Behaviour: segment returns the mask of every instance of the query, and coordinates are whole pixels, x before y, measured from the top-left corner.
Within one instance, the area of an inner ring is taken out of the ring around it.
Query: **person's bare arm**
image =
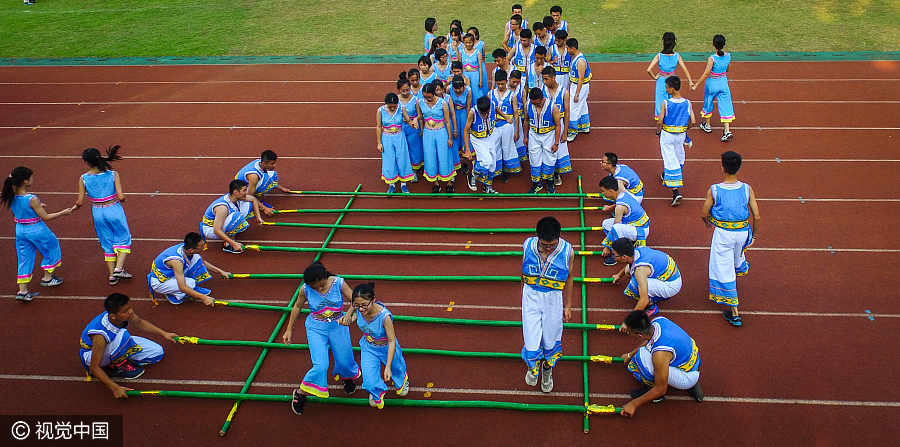
[[[638,398],[631,401],[624,406],[620,414],[624,416],[633,417],[636,407],[665,395],[668,385],[668,381],[669,363],[673,357],[672,353],[667,351],[657,351],[652,354],[652,360],[654,367],[654,387]]]
[[[62,216],[65,216],[70,214],[77,209],[77,206],[73,206],[54,213],[47,213],[44,208],[42,204],[37,197],[32,197],[29,203],[31,207],[40,218],[44,221],[50,221]]]
[[[702,208],[701,213],[701,218],[708,229],[714,226],[710,221],[710,211],[714,203],[714,199],[712,195],[712,189],[710,186],[706,194],[706,199]]]

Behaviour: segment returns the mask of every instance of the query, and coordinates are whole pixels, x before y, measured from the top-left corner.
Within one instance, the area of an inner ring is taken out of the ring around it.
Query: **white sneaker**
[[[370,394],[368,399],[370,406],[378,409],[382,409],[384,406],[384,400],[379,404],[376,403],[374,399]]]
[[[414,170],[413,173],[413,179],[409,182],[413,183],[417,183],[418,181],[418,177],[416,172]]]
[[[407,395],[409,391],[410,385],[408,380],[406,380],[403,385],[398,391],[397,389],[397,394],[402,397]]]
[[[547,393],[551,392],[553,388],[552,368],[550,369],[545,369],[541,366],[541,388],[542,392]]]
[[[574,141],[577,135],[577,133],[568,133],[566,138],[567,142],[571,142]]]
[[[528,369],[526,373],[525,380],[526,384],[530,386],[534,386],[537,385],[538,379],[538,378],[537,374],[532,374],[532,370]]]

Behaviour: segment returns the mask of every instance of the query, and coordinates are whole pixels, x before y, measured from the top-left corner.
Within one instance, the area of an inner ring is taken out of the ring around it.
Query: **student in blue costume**
[[[168,341],[175,343],[177,334],[165,331],[138,316],[134,311],[129,297],[120,293],[113,293],[104,300],[104,310],[86,326],[81,335],[80,357],[82,365],[90,375],[97,379],[111,390],[115,398],[127,398],[126,392],[133,390],[113,382],[110,377],[121,378],[128,380],[136,379],[143,375],[144,370],[141,366],[158,363],[164,357],[164,351],[161,345],[144,337],[132,336],[129,331],[134,328],[161,336]]]
[[[513,14],[509,21],[507,22],[505,30],[504,39],[502,45],[504,50],[508,53],[516,46],[520,38],[520,33],[523,27],[523,20],[520,14]],[[526,24],[524,28],[528,28]]]
[[[447,49],[449,57],[451,63],[459,60],[459,48],[463,45],[462,40],[462,32],[460,28],[452,27],[450,33],[450,37],[448,43],[448,49]]]
[[[411,182],[415,183],[419,180],[415,171],[421,170],[424,165],[422,149],[422,140],[421,129],[414,128],[408,123],[404,122],[402,128],[407,141],[407,146],[409,151],[410,163],[413,170],[413,177]],[[416,121],[418,116],[416,106],[417,97],[412,91],[411,83],[407,76],[407,72],[401,72],[398,80],[396,84],[398,93],[399,104],[404,108],[407,114],[410,119]],[[413,75],[418,83],[418,69]]]
[[[524,164],[528,161],[528,151],[524,141],[529,130],[528,126],[527,117],[525,114],[525,104],[528,100],[525,93],[525,86],[522,82],[522,74],[518,69],[514,69],[509,73],[508,88],[513,94],[517,101],[517,111],[519,115],[516,118],[520,124],[521,131],[518,136],[515,143],[521,167],[524,168]]]
[[[389,186],[387,193],[395,193],[397,181],[401,184],[401,193],[410,193],[405,183],[412,180],[413,175],[407,143],[402,128],[402,124],[411,124],[418,128],[418,123],[411,120],[404,108],[399,107],[399,96],[393,93],[388,93],[385,98],[385,103],[376,111],[376,124],[377,148],[382,155],[382,178]]]
[[[735,118],[733,103],[727,75],[731,60],[731,54],[723,51],[726,41],[723,35],[715,35],[713,41],[713,45],[717,52],[710,56],[704,73],[696,84],[692,85],[690,89],[695,90],[697,86],[706,80],[704,94],[704,105],[700,115],[705,120],[699,127],[705,132],[710,133],[712,130],[709,123],[713,110],[713,102],[717,102],[720,119],[724,127],[723,135],[721,141],[726,142],[734,137],[730,130],[730,124]]]
[[[474,103],[472,96],[472,89],[465,84],[465,78],[456,74],[452,79],[450,88],[447,95],[452,103],[454,120],[454,131],[452,135],[453,146],[451,151],[461,155],[464,150],[464,137],[463,132],[466,121],[467,113]],[[461,167],[465,169],[468,174],[471,175],[468,165],[461,162]]]
[[[680,55],[674,51],[676,44],[676,38],[673,32],[665,32],[662,37],[663,45],[662,51],[656,55],[647,68],[647,72],[650,77],[656,80],[655,101],[655,110],[654,119],[658,121],[662,102],[671,97],[666,88],[665,80],[670,76],[674,74],[677,67],[681,67],[689,81],[689,84],[693,90],[694,86],[691,76]],[[692,145],[692,141],[686,133],[685,138],[684,146],[689,149]],[[657,74],[652,72],[655,65],[658,69]]]
[[[436,79],[437,75],[433,68],[433,63],[430,57],[423,56],[419,58],[419,59],[417,64],[421,81],[420,82],[424,85],[430,83],[435,79]]]
[[[736,277],[746,275],[749,269],[749,264],[745,257],[745,251],[755,240],[759,233],[760,215],[754,190],[749,185],[738,180],[737,173],[743,163],[739,153],[728,151],[722,154],[722,166],[724,181],[711,186],[707,193],[706,199],[701,212],[701,217],[707,227],[714,227],[709,260],[709,300],[727,306],[722,316],[734,326],[742,326],[742,321],[738,308],[739,303],[736,285]],[[751,214],[754,222],[750,225]]]
[[[567,140],[571,142],[575,139],[578,133],[590,133],[590,121],[588,101],[590,90],[590,82],[592,78],[592,73],[584,55],[579,50],[578,40],[570,37],[566,42],[567,53],[571,56],[570,79],[569,91],[570,95],[569,124]]]
[[[550,15],[555,21],[556,30],[561,30],[565,31],[569,34],[569,26],[568,22],[562,19],[563,10],[560,6],[556,5],[550,8]]]
[[[641,204],[644,197],[644,186],[641,180],[635,171],[629,166],[620,163],[616,153],[606,152],[601,160],[601,170],[606,171],[618,181],[620,190],[624,189],[631,193],[636,199]],[[608,204],[609,208],[604,207],[605,212],[613,209]]]
[[[110,163],[122,159],[118,154],[120,146],[116,145],[107,149],[107,157],[102,157],[100,151],[94,148],[83,150],[82,159],[90,169],[80,177],[78,197],[75,205],[78,209],[83,206],[86,194],[92,203],[92,214],[94,225],[108,269],[108,281],[110,285],[116,285],[120,279],[127,279],[133,276],[124,270],[125,257],[130,253],[132,239],[122,203],[126,198],[122,188],[120,175],[116,171],[112,171]]]
[[[473,34],[475,41],[475,49],[479,51],[480,59],[480,76],[482,80],[481,91],[480,96],[487,96],[490,90],[489,81],[487,76],[486,61],[485,46],[484,42],[480,40],[480,34],[478,28],[474,27],[469,27],[466,33]]]
[[[355,380],[361,376],[361,371],[354,357],[349,329],[350,319],[344,312],[344,300],[352,301],[352,291],[343,278],[333,275],[318,260],[303,271],[304,283],[295,302],[282,338],[285,345],[290,346],[294,325],[305,303],[309,304],[310,313],[305,320],[305,326],[309,351],[313,366],[305,375],[299,387],[293,391],[292,409],[297,414],[302,414],[308,395],[324,398],[329,397],[328,383],[329,350],[334,358],[334,367],[331,374],[337,381],[343,381],[345,394],[355,393],[357,387]]]
[[[384,404],[383,398],[388,389],[386,383],[393,381],[398,396],[407,396],[409,389],[409,383],[405,359],[395,333],[392,313],[379,301],[375,301],[374,283],[370,283],[357,285],[353,290],[348,324],[357,323],[363,335],[359,342],[361,350],[361,365],[363,381],[363,388],[369,392],[369,405],[382,410]],[[381,368],[384,364],[383,374]]]
[[[603,250],[602,255],[608,257],[604,264],[610,266],[616,264],[616,260],[611,256],[611,245],[613,241],[623,238],[630,240],[635,246],[645,246],[647,237],[649,233],[649,218],[641,204],[632,194],[623,188],[615,177],[607,176],[601,179],[599,186],[602,197],[616,203],[604,207],[603,211],[612,211],[614,217],[608,218],[603,221],[602,226],[606,236],[602,242]]]
[[[532,41],[533,33],[528,29],[523,29],[520,33],[520,38],[514,47],[510,50],[509,55],[510,62],[515,70],[518,70],[524,74],[530,64],[534,63],[534,56],[535,46]]]
[[[204,240],[220,240],[224,242],[223,251],[230,253],[243,253],[243,245],[235,240],[235,236],[249,228],[248,220],[255,216],[260,226],[265,223],[260,214],[260,204],[256,198],[248,194],[248,187],[246,181],[236,179],[229,182],[229,193],[222,196],[213,201],[205,211],[200,226]]]
[[[284,193],[290,193],[290,189],[284,186],[279,183],[278,175],[275,170],[277,159],[277,154],[271,150],[264,150],[259,159],[252,161],[246,165],[236,174],[235,179],[244,180],[248,185],[248,194],[257,198],[260,202],[260,208],[265,214],[270,216],[274,214],[273,207],[265,202],[262,197],[273,189],[277,189]]]
[[[454,189],[452,184],[455,174],[454,158],[451,153],[453,145],[452,136],[454,118],[450,113],[450,109],[446,101],[436,96],[434,84],[426,84],[423,88],[423,98],[418,100],[416,105],[419,125],[423,129],[423,149],[425,161],[424,176],[427,181],[434,183],[432,193],[440,193],[440,182],[446,183],[446,192],[453,193]]]
[[[55,235],[47,226],[45,222],[70,214],[78,207],[74,206],[55,213],[47,213],[38,197],[26,191],[33,185],[33,171],[26,167],[16,167],[4,181],[2,192],[0,192],[0,204],[10,208],[16,221],[15,243],[18,262],[17,279],[19,290],[16,296],[16,300],[31,301],[36,294],[29,293],[27,287],[32,277],[36,254],[39,250],[43,258],[41,264],[44,274],[40,284],[46,288],[61,285],[63,280],[52,274],[61,265],[61,253],[59,241]]]
[[[611,243],[611,247],[615,261],[625,264],[621,271],[613,276],[613,282],[618,284],[620,280],[631,277],[623,294],[636,300],[635,309],[646,312],[650,316],[654,316],[659,312],[658,303],[673,297],[682,289],[682,278],[679,270],[673,259],[664,252],[645,246],[635,246],[633,242],[623,237]]]
[[[441,81],[445,89],[449,89],[450,79],[452,76],[450,63],[448,53],[445,49],[440,48],[435,53],[435,60],[434,69],[437,79]]]
[[[669,386],[684,390],[698,402],[702,402],[704,395],[699,383],[699,369],[701,361],[696,343],[681,327],[664,317],[651,318],[641,311],[633,311],[626,316],[622,327],[624,332],[641,342],[640,347],[622,355],[631,374],[645,386],[631,391],[632,400],[623,406],[620,415],[632,417],[637,407],[648,402],[663,403]]]
[[[472,100],[476,101],[479,97],[483,96],[483,86],[487,84],[487,80],[482,78],[481,71],[483,63],[481,55],[475,45],[475,37],[471,34],[467,33],[463,38],[464,45],[460,52],[460,59],[463,69],[463,73],[469,80],[469,84],[472,89]]]
[[[553,66],[556,72],[556,77],[557,83],[564,87],[568,91],[570,84],[569,74],[570,72],[572,59],[566,48],[565,42],[568,38],[568,33],[563,30],[557,30],[554,35],[555,37],[555,44],[553,48]]]
[[[544,96],[552,101],[553,105],[558,108],[560,115],[560,123],[561,129],[567,129],[568,125],[568,119],[569,99],[567,90],[555,81],[557,79],[554,67],[548,65],[543,68],[541,73],[542,81],[542,92]],[[566,138],[564,132],[560,132],[560,139],[557,153],[556,164],[554,168],[553,179],[554,186],[559,186],[563,184],[561,175],[572,171],[571,161]]]
[[[430,17],[425,20],[425,34],[423,42],[425,54],[428,52],[431,47],[432,40],[436,37],[436,33],[438,32],[438,24],[436,19]]]
[[[147,276],[152,297],[153,292],[164,294],[170,303],[176,305],[181,304],[186,298],[202,300],[207,306],[213,306],[215,299],[210,296],[211,290],[198,285],[212,278],[208,270],[216,271],[223,279],[228,279],[231,273],[223,270],[203,259],[200,254],[202,250],[203,240],[200,234],[192,232],[186,235],[182,243],[168,248],[159,254],[151,264],[151,271]]]
[[[690,101],[680,95],[681,82],[679,76],[673,75],[665,79],[667,90],[672,97],[663,101],[657,126],[657,134],[660,138],[661,154],[664,166],[664,171],[660,176],[665,186],[672,189],[673,199],[671,206],[676,206],[680,204],[683,198],[678,189],[683,186],[683,171],[685,159],[685,153],[684,144],[686,140],[686,133],[695,123],[695,118]]]
[[[509,174],[521,172],[521,163],[518,156],[516,143],[522,130],[521,125],[520,113],[518,109],[518,101],[514,93],[508,87],[508,73],[504,70],[495,70],[495,87],[490,94],[491,101],[497,110],[510,117],[511,123],[504,116],[495,116],[496,152],[497,171],[501,173],[500,178],[502,183],[506,183],[509,178]]]

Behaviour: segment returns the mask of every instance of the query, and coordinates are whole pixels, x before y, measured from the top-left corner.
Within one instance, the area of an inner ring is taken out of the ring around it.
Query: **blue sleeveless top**
[[[473,122],[469,131],[470,135],[477,138],[486,138],[492,134],[494,127],[494,117],[496,113],[493,103],[492,102],[488,114],[488,119],[486,120],[481,114],[475,106],[470,109],[474,114]]]
[[[32,194],[27,194],[23,195],[15,195],[11,203],[10,208],[14,216],[16,223],[24,225],[31,224],[43,223],[42,219],[37,214],[30,204],[32,198],[36,198],[36,196]]]
[[[468,94],[471,90],[470,86],[466,86],[463,92],[460,96],[457,96],[455,90],[452,88],[450,88],[448,94],[453,104],[454,110],[458,111],[467,110]]]
[[[534,63],[530,63],[527,68],[528,86],[529,89],[533,89],[536,88],[540,89],[544,86],[542,77],[541,73],[536,70]],[[545,67],[547,66],[545,63]]]
[[[105,202],[115,199],[117,196],[115,189],[115,171],[110,170],[90,175],[86,173],[81,176],[87,194],[92,202],[96,203]]]
[[[560,238],[557,247],[548,255],[546,260],[541,259],[538,249],[539,240],[537,236],[526,239],[523,245],[524,254],[522,270],[524,283],[538,291],[544,292],[563,289],[568,278],[570,266],[569,261],[572,251],[572,245],[566,241]]]
[[[527,106],[528,118],[531,130],[539,134],[545,134],[555,130],[555,123],[553,115],[554,107],[552,100],[545,98],[543,106],[540,112],[536,110],[534,105],[528,102]]]
[[[585,60],[584,83],[588,83],[592,78],[591,70],[583,54],[580,53],[571,60],[570,75],[570,81],[573,83],[577,83],[579,78],[579,73],[577,65],[580,60]]]
[[[507,89],[503,96],[498,96],[498,91],[496,88],[490,91],[490,99],[492,104],[495,109],[507,115],[512,115],[513,111],[513,98],[514,94],[511,90]],[[498,114],[495,114],[494,125],[498,128],[510,124]]]
[[[204,214],[202,224],[213,228],[216,216],[214,209],[215,207],[224,205],[229,209],[229,213],[238,212],[240,211],[236,204],[229,200],[230,193],[217,198],[209,205]]]
[[[423,44],[425,51],[426,52],[422,55],[427,55],[430,48],[429,38],[433,39],[437,36],[429,32],[426,32],[423,39]]]
[[[444,121],[446,117],[444,115],[443,108],[444,100],[438,97],[434,107],[429,107],[426,101],[423,99],[418,100],[419,107],[422,112],[423,120],[427,122],[433,122],[441,124],[433,130],[444,129]],[[425,130],[431,130],[426,128]]]
[[[383,134],[391,135],[402,133],[403,116],[401,108],[399,106],[392,115],[385,106],[381,106],[379,109],[381,120]]]
[[[124,321],[125,325],[121,328],[117,327],[110,322],[108,318],[108,313],[104,311],[93,319],[85,328],[82,333],[80,342],[81,352],[83,354],[87,351],[91,351],[93,344],[92,335],[101,335],[106,340],[107,344],[111,344],[119,337],[123,342],[116,346],[110,356],[110,364],[117,364],[126,357],[130,356],[143,350],[130,335],[128,328],[129,321]],[[82,354],[82,361],[84,364],[84,358]]]
[[[480,52],[477,48],[473,48],[473,52],[471,55],[466,52],[464,48],[460,48],[460,60],[463,66],[463,72],[477,72],[478,70],[479,60],[481,56]]]
[[[307,284],[303,283],[304,291],[311,314],[310,317],[314,316],[319,319],[323,319],[329,322],[334,322],[344,315],[343,306],[344,306],[343,297],[341,290],[344,283],[344,279],[334,275],[334,281],[331,287],[323,295],[313,289]]]
[[[647,278],[654,278],[663,281],[671,281],[680,278],[680,273],[673,259],[665,253],[645,246],[637,246],[635,250],[634,260],[630,269],[631,274],[633,277],[636,268],[642,266],[648,266],[651,270],[651,274]]]
[[[174,270],[165,263],[171,260],[179,260],[183,265],[183,273],[186,278],[193,278],[198,284],[208,280],[212,277],[208,272],[199,254],[194,253],[190,259],[186,258],[183,248],[184,244],[182,243],[166,249],[155,258],[151,265],[151,275],[154,275],[161,283],[174,278]]]
[[[452,64],[448,63],[445,70],[440,70],[436,62],[433,67],[434,72],[436,75],[437,79],[441,80],[445,85],[450,78],[451,76],[451,65]]]
[[[643,186],[642,182],[634,170],[628,166],[623,164],[617,164],[617,166],[614,174],[611,174],[618,180],[622,180],[627,190],[636,196],[640,197],[644,195]]]
[[[663,77],[667,77],[673,74],[677,68],[678,56],[678,52],[671,54],[667,54],[659,53],[659,59],[658,63],[659,71],[659,75]]]
[[[564,50],[561,53],[555,45],[554,46],[553,54],[556,58],[556,63],[553,65],[556,70],[557,74],[567,74],[570,72],[572,59],[570,54]]]
[[[380,301],[376,303],[382,305],[383,309],[370,321],[366,320],[361,313],[358,313],[357,323],[363,335],[359,342],[361,345],[364,341],[371,345],[380,346],[386,345],[388,342],[386,331],[384,327],[384,320],[388,318],[392,318],[392,314]],[[395,343],[397,341],[395,336]]]
[[[276,186],[278,178],[276,171],[272,170],[265,171],[260,167],[261,159],[252,161],[239,170],[235,177],[235,179],[245,180],[249,185],[249,179],[246,177],[250,174],[258,175],[257,188],[254,195],[259,196],[268,192]]]
[[[520,83],[516,89],[510,89],[515,97],[516,97],[518,110],[518,119],[525,113],[525,108],[522,96],[523,90],[525,86]]]
[[[670,133],[681,133],[686,132],[687,127],[690,122],[691,105],[690,101],[684,98],[670,98],[665,100],[666,108],[662,129]]]
[[[746,184],[739,181],[735,183],[721,183],[712,185],[711,190],[714,204],[710,211],[711,222],[718,227],[731,231],[748,231],[750,214],[749,205],[750,187]]]
[[[560,117],[561,121],[565,118],[566,110],[566,106],[568,99],[567,89],[558,84],[555,95],[551,97],[549,89],[546,85],[542,85],[541,89],[545,97],[549,99],[552,103],[558,109],[560,113]]]
[[[527,67],[535,61],[534,55],[535,45],[534,43],[531,44],[529,52],[526,55],[523,48],[522,49],[521,41],[518,41],[515,47],[516,51],[514,56],[510,62],[515,68],[524,74]]]
[[[642,206],[630,192],[622,190],[617,198],[615,205],[617,206],[621,205],[626,207],[626,211],[622,217],[621,223],[637,227],[648,228],[649,226],[649,218]]]
[[[683,371],[688,372],[697,371],[701,363],[699,355],[699,351],[693,339],[681,328],[675,323],[664,317],[656,317],[650,322],[655,331],[653,336],[645,347],[652,353],[659,351],[669,352],[673,354],[670,365]]]
[[[414,119],[418,117],[417,113],[416,104],[417,99],[415,95],[411,95],[408,101],[404,105],[403,101],[403,97],[399,98],[400,105],[406,109],[408,115],[409,115],[410,119]]]
[[[710,72],[710,77],[725,77],[729,66],[731,61],[731,54],[726,52],[724,56],[718,56],[716,53],[711,56],[713,59],[713,65]]]

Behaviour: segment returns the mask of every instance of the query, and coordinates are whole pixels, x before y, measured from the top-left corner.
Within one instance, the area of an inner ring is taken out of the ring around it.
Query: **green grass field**
[[[4,0],[0,5],[0,57],[69,57],[277,55],[322,55],[413,54],[421,51],[425,17],[436,16],[442,33],[448,32],[450,19],[460,19],[465,27],[477,25],[489,51],[498,46],[513,1],[416,0],[404,2],[377,0],[366,1],[330,0],[285,1],[279,0],[217,0],[201,2],[185,0],[39,0],[31,7],[18,0]],[[515,0],[525,6],[524,17],[531,22],[541,19],[555,3],[562,6],[574,37],[578,37],[584,53],[651,53],[659,51],[662,32],[674,31],[679,39],[678,51],[711,51],[712,35],[725,34],[729,51],[895,51],[900,49],[900,0],[778,0],[687,0],[679,2],[652,0],[607,0],[553,1]]]

